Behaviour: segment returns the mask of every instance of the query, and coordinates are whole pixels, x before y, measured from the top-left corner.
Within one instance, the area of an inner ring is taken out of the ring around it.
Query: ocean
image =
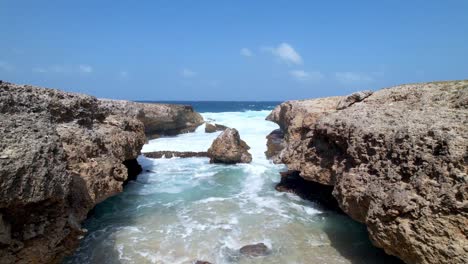
[[[278,192],[273,188],[280,179],[279,172],[286,169],[283,165],[276,165],[265,158],[266,136],[279,126],[264,119],[279,102],[168,102],[190,104],[208,120],[238,129],[242,139],[251,147],[252,163],[233,165],[210,164],[208,158],[191,158],[149,159],[142,156],[138,159],[144,171],[135,181],[129,183],[122,193],[108,199],[97,206],[83,226],[89,230],[74,255],[66,259],[64,263],[191,263],[197,260],[202,260],[220,264],[231,263],[400,263],[397,259],[385,255],[383,251],[372,246],[365,227],[344,215],[325,210],[313,202],[304,200],[292,194]],[[143,148],[143,152],[162,150],[187,151],[206,151],[220,132],[207,134],[202,124],[195,132],[151,140]],[[268,256],[254,258],[244,257],[237,252],[240,247],[260,242],[266,244],[271,251]]]

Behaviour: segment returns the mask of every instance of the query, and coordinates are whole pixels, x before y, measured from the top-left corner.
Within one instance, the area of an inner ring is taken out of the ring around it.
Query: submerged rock
[[[211,163],[224,163],[228,164],[243,163],[250,163],[252,160],[252,155],[247,151],[251,148],[241,139],[237,130],[233,128],[228,128],[217,137],[213,142],[211,146],[208,150],[208,154]]]
[[[265,256],[269,254],[269,250],[267,246],[263,243],[257,243],[259,244],[246,245],[239,249],[239,252],[243,255],[251,257],[256,257]]]
[[[333,187],[333,195],[344,212],[356,220],[366,224],[373,244],[409,263],[466,263],[468,243],[467,237],[468,215],[466,208],[468,201],[467,159],[468,153],[468,81],[453,81],[399,86],[374,92],[370,97],[353,106],[336,110],[340,97],[284,102],[270,114],[269,119],[279,124],[285,133],[286,146],[280,157],[290,170],[299,171],[302,178]]]
[[[223,131],[229,128],[223,125],[212,123],[207,122],[205,125],[205,132],[208,133],[213,133],[217,131]]]
[[[208,157],[208,153],[206,152],[194,152],[186,151],[182,152],[178,151],[156,151],[154,152],[147,152],[142,154],[146,157],[158,159],[161,158],[169,158],[178,157],[182,158],[199,157]]]
[[[213,264],[211,262],[198,260],[193,263],[195,264]]]

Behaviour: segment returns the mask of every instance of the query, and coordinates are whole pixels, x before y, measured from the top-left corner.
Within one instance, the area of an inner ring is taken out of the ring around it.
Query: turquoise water
[[[214,263],[394,263],[395,259],[385,256],[382,251],[371,247],[365,228],[346,217],[320,208],[312,202],[302,200],[294,195],[276,192],[274,188],[280,177],[278,172],[285,169],[282,165],[276,165],[265,159],[266,141],[265,136],[278,126],[264,120],[270,111],[203,113],[204,118],[214,120],[218,123],[237,128],[241,136],[251,148],[252,164],[226,165],[209,164],[208,158],[170,159],[157,159],[138,158],[145,171],[136,180],[128,184],[123,193],[111,198],[96,206],[94,214],[84,223],[89,232],[82,241],[79,250],[64,263],[192,263],[196,260],[205,260]],[[207,149],[218,133],[206,134],[202,125],[196,132],[172,137],[153,140],[144,146],[143,152],[158,150],[179,150],[202,151]],[[263,242],[272,250],[266,257],[252,258],[240,256],[237,251],[243,245]]]

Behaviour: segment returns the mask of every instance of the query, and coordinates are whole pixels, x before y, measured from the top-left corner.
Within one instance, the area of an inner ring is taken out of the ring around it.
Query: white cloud
[[[93,72],[93,68],[89,65],[87,65],[81,64],[83,65],[79,65],[79,68],[80,72],[85,73],[89,73]]]
[[[348,72],[339,72],[335,73],[336,78],[341,82],[345,83],[362,82],[369,82],[374,80],[372,76],[369,75],[364,73]]]
[[[186,78],[190,78],[196,76],[197,74],[197,73],[189,69],[185,68],[186,69],[183,69],[181,73],[182,77]]]
[[[6,71],[10,71],[14,69],[14,67],[12,65],[5,61],[0,61],[0,70]]]
[[[263,49],[269,52],[270,52],[284,62],[288,64],[295,64],[299,65],[303,63],[302,57],[300,55],[290,44],[286,43],[282,43],[276,47],[267,47]]]
[[[240,51],[240,53],[242,56],[249,57],[253,56],[253,52],[250,49],[246,48],[242,48]]]
[[[58,73],[62,74],[79,73],[84,73],[88,74],[93,72],[93,67],[89,65],[83,64],[79,65],[74,65],[76,66],[70,65],[55,65],[44,67],[36,67],[32,68],[32,72],[37,73]]]
[[[324,76],[321,72],[315,71],[311,72],[307,72],[302,70],[293,70],[288,73],[293,77],[293,78],[299,81],[316,81],[320,80],[324,78]]]

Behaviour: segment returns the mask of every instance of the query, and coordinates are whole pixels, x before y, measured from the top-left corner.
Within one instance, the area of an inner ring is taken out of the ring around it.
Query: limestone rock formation
[[[104,103],[91,96],[76,94],[24,85],[16,85],[0,81],[0,263],[56,263],[61,261],[62,257],[74,250],[85,231],[81,229],[81,222],[96,204],[121,191],[124,183],[138,174],[142,169],[136,160],[145,141],[144,125],[139,119],[129,114],[122,113],[127,103],[108,101]],[[163,110],[163,118],[159,118],[156,111],[144,116],[148,119],[153,118],[169,123],[172,117],[176,123],[182,119],[175,115],[167,116],[168,110]],[[130,107],[128,111],[132,111],[138,107]],[[176,113],[180,107],[174,106]],[[128,103],[131,106],[137,103]]]
[[[304,179],[327,185],[334,186],[333,195],[344,212],[356,220],[366,224],[372,241],[377,246],[409,263],[465,263],[468,258],[468,115],[468,81],[455,81],[420,84],[404,85],[375,92],[362,101],[337,110],[341,97],[285,102],[274,110],[268,119],[278,123],[285,133],[286,147],[281,154],[282,160],[290,170],[298,171]]]
[[[223,131],[227,129],[229,127],[226,127],[226,126],[214,123],[211,123],[207,122],[205,126],[205,132],[208,133],[213,133],[217,131]]]
[[[208,154],[211,163],[224,163],[228,164],[243,163],[250,163],[252,160],[252,156],[248,151],[250,148],[244,141],[240,139],[240,136],[237,130],[233,128],[228,128],[217,137],[213,142],[211,146],[208,150]]]
[[[341,110],[346,108],[352,105],[352,104],[360,102],[371,95],[372,95],[373,92],[371,91],[359,91],[361,92],[356,92],[348,96],[347,96],[340,100],[336,108],[337,110]]]
[[[144,123],[145,133],[149,139],[151,139],[166,135],[175,135],[183,133],[192,132],[199,126],[204,123],[203,117],[198,113],[193,110],[192,106],[187,105],[183,105],[143,103],[118,100],[100,99],[99,101],[101,105],[109,109],[114,113],[121,115],[125,115],[132,118],[136,118]]]
[[[281,129],[277,129],[273,131],[266,137],[267,139],[267,151],[265,151],[265,154],[267,158],[273,160],[274,163],[281,163],[281,159],[280,154],[283,149],[284,149],[285,145],[284,138],[284,134],[282,130]]]

